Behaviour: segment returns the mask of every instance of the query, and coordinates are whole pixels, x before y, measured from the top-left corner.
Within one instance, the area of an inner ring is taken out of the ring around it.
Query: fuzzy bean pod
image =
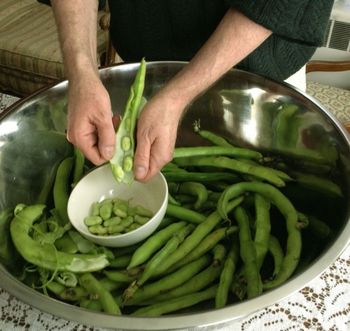
[[[233,240],[232,246],[227,256],[222,270],[220,275],[220,279],[218,287],[215,298],[215,308],[221,308],[226,305],[229,291],[232,284],[233,277],[238,259],[239,259],[239,246],[237,240]]]
[[[201,292],[194,293],[180,297],[172,299],[166,302],[163,302],[139,309],[132,313],[131,316],[135,316],[152,317],[158,316],[192,306],[201,302],[214,298],[217,290],[217,286],[213,286]]]
[[[104,311],[111,314],[118,315],[122,315],[119,307],[110,292],[106,290],[96,278],[90,273],[87,273],[80,276],[79,281],[82,287],[83,287],[92,295],[97,297],[101,304]]]
[[[220,222],[222,219],[220,215],[216,210],[207,217],[205,221],[198,225],[194,230],[185,240],[178,248],[175,252],[172,253],[166,261],[162,264],[158,270],[157,274],[160,274],[166,271],[173,265],[182,259],[194,249]],[[229,203],[229,210],[233,209],[239,205],[242,201],[242,198],[237,198]]]
[[[11,223],[10,228],[11,236],[14,244],[17,250],[22,256],[27,261],[42,268],[54,271],[70,271],[76,273],[95,271],[105,268],[109,263],[105,254],[71,254],[63,252],[57,250],[53,244],[41,244],[30,237],[29,234],[35,221],[42,216],[45,206],[43,205],[31,205],[25,207],[17,213]]]
[[[279,187],[285,186],[284,181],[269,168],[262,166],[258,166],[239,161],[234,159],[223,156],[200,156],[202,157],[190,158],[181,158],[175,159],[176,163],[182,166],[207,166],[223,168],[232,170],[241,174],[247,175],[251,175],[259,179],[264,180]]]
[[[156,253],[152,258],[146,265],[140,277],[136,280],[124,291],[123,296],[123,300],[126,301],[130,299],[134,294],[147,280],[151,278],[156,271],[159,265],[161,265],[168,257],[171,253],[175,251],[180,244],[193,229],[195,227],[191,224],[188,225],[180,229],[176,232],[174,234],[161,250]]]
[[[270,217],[270,211],[269,213],[270,206],[270,202],[265,198],[261,195],[257,193],[255,196],[255,230],[254,243],[256,251],[257,260],[258,268],[260,269],[263,263],[266,254],[268,250],[269,242],[269,237],[271,228]]]
[[[174,233],[185,226],[187,224],[184,222],[174,222],[163,229],[157,232],[148,238],[141,246],[136,249],[131,258],[131,260],[127,268],[128,269],[138,266],[145,262],[159,249],[167,242],[169,238],[171,238]]]
[[[269,184],[257,182],[240,182],[242,183],[233,184],[224,191],[218,202],[218,210],[222,217],[227,218],[226,206],[229,200],[248,192],[254,192],[262,195],[273,203],[280,211],[286,220],[286,225],[288,234],[285,257],[280,270],[275,279],[264,284],[264,289],[269,289],[280,285],[292,275],[296,268],[300,259],[302,244],[301,234],[297,225],[298,219],[298,215],[293,205],[286,196],[285,196],[276,188]]]
[[[138,290],[130,300],[124,302],[124,305],[134,305],[158,295],[166,291],[174,288],[182,284],[191,278],[204,268],[210,263],[210,258],[206,255],[186,265],[174,272],[170,274],[165,276],[154,282],[146,285]]]
[[[239,231],[240,253],[241,258],[244,264],[244,273],[247,284],[247,297],[250,298],[256,297],[262,293],[262,284],[257,263],[256,254],[254,243],[252,239],[249,224],[249,220],[248,216],[243,208],[239,206],[235,209],[234,214],[236,220],[239,225]]]

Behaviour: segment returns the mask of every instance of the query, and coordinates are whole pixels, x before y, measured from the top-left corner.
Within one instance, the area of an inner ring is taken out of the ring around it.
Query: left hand
[[[172,160],[176,141],[178,125],[185,106],[181,101],[172,99],[167,93],[160,92],[151,99],[147,103],[143,109],[137,123],[137,141],[134,162],[134,171],[136,179],[143,182],[147,181],[160,171],[163,166]]]

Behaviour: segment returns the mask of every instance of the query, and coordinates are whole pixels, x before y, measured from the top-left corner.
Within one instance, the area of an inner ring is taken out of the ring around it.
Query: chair
[[[7,8],[0,11],[0,92],[23,97],[32,93],[44,86],[55,83],[61,80],[65,77],[57,30],[52,9],[48,6],[40,3],[36,0],[0,0],[0,4],[1,8]],[[98,33],[97,50],[98,58],[103,60],[107,42],[106,43],[105,32],[99,28]],[[104,10],[99,10],[99,17],[104,16]]]
[[[350,91],[346,89],[328,85],[307,79],[307,93],[321,102],[326,107],[341,121],[348,132],[350,133]],[[350,61],[319,61],[313,60],[306,64],[306,74],[314,72],[327,72],[331,73],[350,71],[350,65]],[[349,83],[350,81],[350,72],[349,73]]]
[[[105,8],[105,13],[100,17],[99,21],[99,25],[101,29],[105,32],[107,41],[106,43],[105,56],[102,63],[100,64],[103,66],[109,66],[118,63],[123,62],[123,61],[117,53],[111,41],[111,39],[109,33],[110,19],[110,15],[108,6],[108,2]]]

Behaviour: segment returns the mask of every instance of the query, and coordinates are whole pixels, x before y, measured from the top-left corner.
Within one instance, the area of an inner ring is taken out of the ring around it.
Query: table
[[[260,330],[269,331],[300,331],[309,330],[346,331],[350,330],[350,246],[348,246],[333,264],[328,267],[324,272],[302,289],[277,303],[250,315],[241,320],[221,328],[217,327],[217,331],[229,331],[233,330],[252,331]],[[38,331],[74,330],[79,331],[87,330],[94,331],[105,331],[105,329],[82,325],[75,322],[66,320],[41,311],[28,305],[17,299],[1,288],[0,282],[0,330],[13,331],[33,330]],[[9,95],[0,94],[0,112],[18,99]],[[338,115],[348,120],[350,114],[346,112]]]

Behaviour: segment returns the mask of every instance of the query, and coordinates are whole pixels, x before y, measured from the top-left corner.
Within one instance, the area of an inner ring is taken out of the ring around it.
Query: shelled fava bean
[[[90,233],[97,235],[116,235],[126,233],[136,229],[145,224],[153,217],[152,211],[139,204],[132,206],[129,201],[117,198],[107,199],[100,202],[94,202],[91,207],[89,215],[85,217],[84,222]]]

